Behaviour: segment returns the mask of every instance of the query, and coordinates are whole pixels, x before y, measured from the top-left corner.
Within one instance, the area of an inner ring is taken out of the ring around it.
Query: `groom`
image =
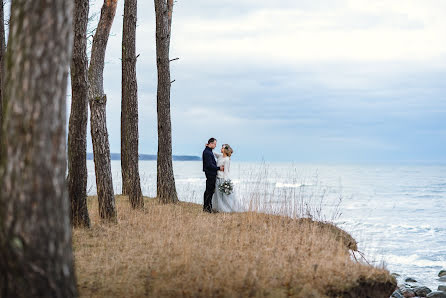
[[[203,170],[206,176],[206,189],[204,193],[204,200],[203,211],[207,212],[212,213],[212,197],[215,191],[216,179],[218,169],[219,170],[223,171],[225,167],[217,167],[217,164],[214,155],[212,151],[217,146],[217,140],[214,138],[210,138],[203,152],[202,158],[203,164]]]

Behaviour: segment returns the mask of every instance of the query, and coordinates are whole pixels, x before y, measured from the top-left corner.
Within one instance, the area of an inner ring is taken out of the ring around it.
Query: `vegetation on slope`
[[[145,198],[145,208],[140,211],[132,210],[126,197],[117,197],[118,224],[101,223],[98,214],[96,198],[90,197],[88,203],[92,224],[92,229],[74,229],[73,242],[80,295],[90,297],[185,296],[206,297],[211,296],[336,297],[389,297],[397,283],[387,270],[354,261],[351,257],[351,250],[356,250],[356,243],[350,235],[333,225],[305,219],[298,220],[280,216],[256,213],[212,214],[203,213],[199,205],[188,203],[162,205],[151,199]]]

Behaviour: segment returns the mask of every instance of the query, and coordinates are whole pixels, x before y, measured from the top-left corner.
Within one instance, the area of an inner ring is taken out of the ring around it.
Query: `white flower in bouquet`
[[[227,194],[225,195],[230,195],[233,191],[233,184],[231,180],[226,180],[219,185],[219,189],[221,192]]]

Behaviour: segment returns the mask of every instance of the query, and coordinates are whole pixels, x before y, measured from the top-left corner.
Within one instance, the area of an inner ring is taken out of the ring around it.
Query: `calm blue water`
[[[264,212],[287,213],[292,216],[309,216],[321,220],[332,220],[342,228],[352,234],[359,243],[359,248],[365,255],[367,260],[376,264],[384,262],[389,270],[402,275],[401,279],[408,276],[413,277],[421,283],[435,290],[440,283],[436,274],[446,266],[446,165],[333,165],[269,163],[241,163],[233,162],[231,172],[238,197],[242,199],[246,206],[254,206]],[[177,189],[180,200],[201,203],[206,180],[201,170],[201,162],[174,162],[174,167]],[[156,195],[156,161],[140,161],[140,168],[143,195],[152,197]],[[120,161],[113,161],[112,165],[115,193],[121,193],[121,184]],[[95,194],[94,163],[88,160],[89,182],[89,194]]]

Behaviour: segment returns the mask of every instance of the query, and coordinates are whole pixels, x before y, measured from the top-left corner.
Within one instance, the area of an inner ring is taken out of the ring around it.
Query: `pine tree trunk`
[[[170,76],[170,67],[169,54],[173,0],[154,0],[155,4],[156,22],[156,50],[158,75],[157,96],[158,132],[157,180],[157,196],[159,201],[163,203],[176,203],[178,199],[175,184],[172,161],[172,143],[171,126],[170,103],[170,89],[171,85]]]
[[[125,134],[125,129],[126,113],[124,103],[122,97],[121,108],[121,146],[120,159],[121,163],[122,191],[122,195],[128,195],[129,192],[128,187],[127,180],[128,182],[128,164],[126,158],[127,158],[126,147]]]
[[[87,139],[88,103],[88,63],[86,49],[86,33],[88,22],[89,0],[75,0],[73,24],[74,36],[73,52],[71,64],[71,80],[72,96],[71,111],[69,123],[68,148],[68,191],[71,204],[71,221],[73,226],[77,226],[90,227],[90,221],[87,208],[87,166],[86,161]]]
[[[88,77],[90,86],[89,91],[89,100],[91,116],[90,118],[93,149],[99,210],[100,217],[112,221],[116,221],[116,211],[111,169],[110,152],[107,127],[106,126],[106,98],[103,87],[103,76],[105,53],[108,40],[114,17],[116,12],[117,0],[105,0],[101,10],[101,14],[98,26],[93,40],[90,64]]]
[[[4,83],[4,67],[5,45],[5,38],[4,17],[4,5],[3,0],[1,0],[0,3],[0,127],[3,119],[2,115],[3,113],[3,103]],[[0,143],[2,139],[2,131],[0,128]]]
[[[138,103],[137,88],[135,43],[136,35],[137,9],[137,0],[125,0],[124,7],[123,32],[122,49],[122,100],[121,123],[121,160],[123,184],[123,193],[129,194],[129,199],[133,208],[140,208],[144,206],[141,189],[139,171],[138,165],[139,161],[138,152]]]
[[[0,167],[1,186],[0,199],[0,297],[76,297],[77,293],[72,251],[69,203],[66,185],[66,97],[67,79],[72,47],[72,2],[63,0],[37,0],[31,1],[17,0],[12,2],[10,31],[6,63],[5,105],[3,126],[4,136],[3,151],[5,156]]]
[[[123,32],[122,41],[122,72],[121,89],[122,93],[121,100],[121,151],[120,155],[121,165],[122,187],[122,195],[129,195],[128,170],[128,165],[127,158],[128,154],[126,151],[128,147],[126,136],[126,131],[127,111],[128,93],[130,89],[127,84],[129,80],[126,73],[124,72],[128,70],[128,63],[125,63],[126,48],[127,44],[125,39],[128,38],[128,29],[126,30],[126,25],[129,26],[126,22],[128,23],[126,12],[126,5],[127,7],[127,14],[128,12],[128,1],[124,0]]]
[[[122,82],[122,89],[121,112],[121,151],[120,155],[121,165],[122,187],[122,195],[127,195],[129,194],[128,185],[127,180],[128,182],[128,170],[127,155],[126,149],[127,149],[125,136],[126,138],[126,122],[125,124],[126,118],[126,107],[124,104],[124,92],[123,87],[124,89],[123,80]],[[124,79],[122,76],[122,80]]]

